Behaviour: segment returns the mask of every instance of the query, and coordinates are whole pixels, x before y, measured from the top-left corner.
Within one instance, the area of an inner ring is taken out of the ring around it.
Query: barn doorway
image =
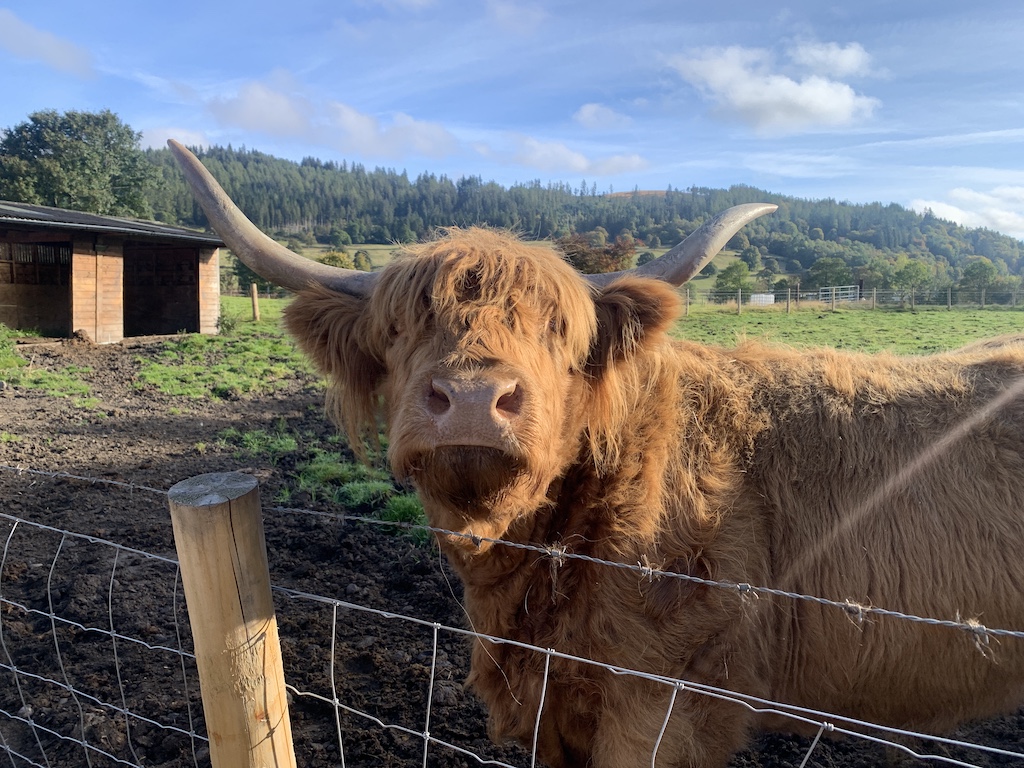
[[[9,327],[34,331],[46,336],[68,336],[71,331],[71,243],[41,243],[0,241],[0,322]]]
[[[181,332],[199,332],[199,255],[196,248],[126,242],[124,248],[124,336],[135,336],[170,334]]]

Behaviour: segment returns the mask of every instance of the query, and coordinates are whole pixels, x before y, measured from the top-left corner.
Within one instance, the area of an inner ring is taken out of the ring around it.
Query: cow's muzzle
[[[510,376],[493,374],[462,377],[432,376],[423,392],[423,408],[435,429],[434,441],[437,446],[473,446],[497,448],[507,450],[515,445],[515,428],[521,417],[524,404],[523,387],[517,379]]]

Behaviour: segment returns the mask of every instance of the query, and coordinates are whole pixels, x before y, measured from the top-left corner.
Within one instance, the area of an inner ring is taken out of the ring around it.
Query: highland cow
[[[671,339],[668,332],[679,311],[676,292],[745,222],[775,207],[755,204],[726,212],[662,258],[631,273],[587,280],[552,250],[485,229],[453,230],[432,242],[410,248],[377,274],[328,269],[288,253],[245,220],[193,156],[172,145],[217,233],[258,273],[298,292],[285,317],[287,327],[330,382],[329,409],[357,447],[385,423],[392,469],[416,487],[431,524],[451,532],[437,540],[465,584],[465,608],[476,631],[658,676],[675,678],[893,726],[937,731],[1017,707],[1024,698],[1024,644],[1011,636],[979,652],[975,637],[961,630],[872,616],[859,621],[835,607],[780,597],[758,597],[674,578],[643,578],[635,572],[494,543],[516,542],[728,582],[754,584],[927,616],[1024,631],[1024,347],[1009,342],[927,357],[872,356],[831,350],[792,351],[749,342],[727,350]],[[488,706],[490,736],[531,744],[543,692],[537,752],[548,765],[609,768],[649,765],[670,708],[672,686],[556,656],[550,659],[520,646],[476,640],[470,682]],[[679,690],[657,750],[658,766],[722,767],[756,727],[792,727],[792,722],[760,720],[735,702]]]

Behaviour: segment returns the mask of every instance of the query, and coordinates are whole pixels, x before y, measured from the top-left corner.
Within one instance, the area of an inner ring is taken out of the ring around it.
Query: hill
[[[893,203],[853,204],[832,199],[805,200],[744,186],[600,194],[593,187],[533,182],[505,187],[473,176],[456,179],[424,173],[411,180],[405,172],[306,158],[300,164],[256,151],[229,147],[212,147],[197,154],[256,225],[280,237],[330,244],[409,242],[424,237],[437,227],[478,224],[515,229],[532,239],[552,239],[576,232],[591,233],[597,239],[633,238],[641,251],[674,245],[709,216],[735,204],[764,201],[779,204],[779,212],[752,223],[730,243],[762,281],[770,283],[782,276],[805,276],[823,258],[838,260],[865,287],[891,288],[897,272],[910,260],[927,266],[927,282],[938,285],[961,282],[970,263],[983,262],[982,280],[1007,282],[1019,278],[1024,270],[1024,243],[990,230],[965,228],[927,213],[922,215]],[[145,155],[157,168],[163,181],[150,197],[157,220],[192,226],[206,226],[205,218],[193,202],[167,150],[148,150]]]

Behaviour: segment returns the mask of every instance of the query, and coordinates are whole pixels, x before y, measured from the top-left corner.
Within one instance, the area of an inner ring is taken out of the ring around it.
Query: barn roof
[[[0,200],[0,228],[27,229],[45,228],[120,235],[130,238],[167,241],[187,241],[215,247],[224,246],[223,241],[214,234],[137,219],[99,215],[65,209]]]

